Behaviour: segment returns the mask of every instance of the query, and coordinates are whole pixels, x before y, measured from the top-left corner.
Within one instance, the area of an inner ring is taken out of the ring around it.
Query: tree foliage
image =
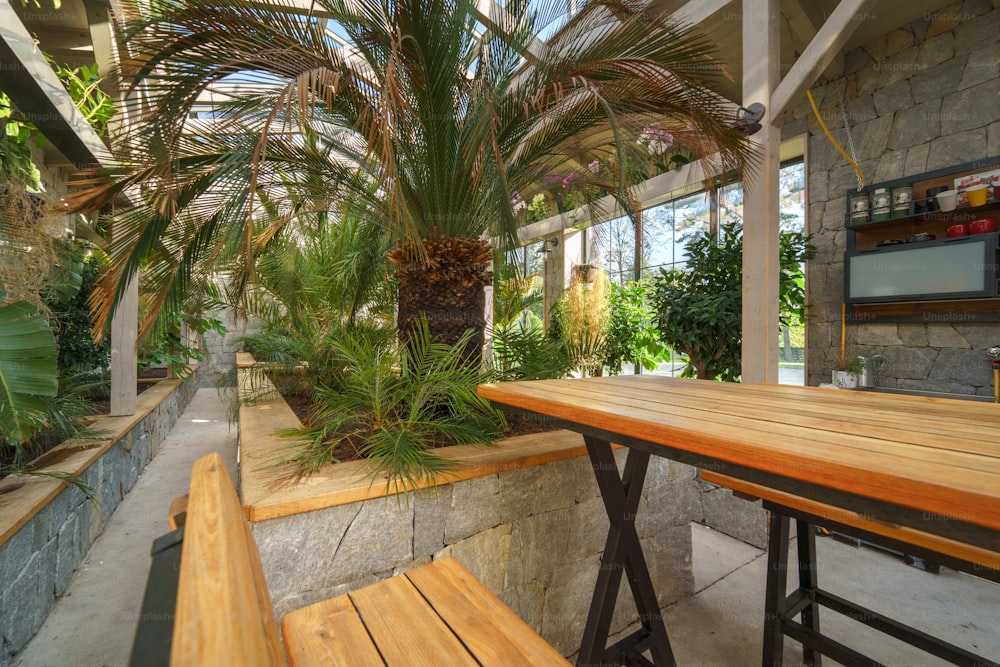
[[[722,227],[718,241],[707,234],[691,240],[687,247],[687,265],[685,269],[660,269],[660,274],[652,279],[653,303],[657,313],[657,323],[663,342],[690,358],[682,376],[738,382],[741,372],[742,314],[742,227],[738,223]],[[805,307],[804,281],[802,263],[813,256],[814,249],[803,234],[796,232],[782,232],[780,254],[779,311],[782,325],[801,320]]]

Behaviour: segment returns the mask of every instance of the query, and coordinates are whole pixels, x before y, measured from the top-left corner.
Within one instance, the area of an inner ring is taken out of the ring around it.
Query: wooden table
[[[649,455],[663,456],[802,497],[849,509],[871,518],[891,522],[994,551],[1000,551],[1000,406],[978,402],[775,385],[746,385],[650,376],[615,377],[535,381],[481,385],[478,393],[502,409],[529,415],[583,433],[611,524],[578,664],[611,662],[624,652],[633,655],[651,648],[655,664],[674,663],[634,524]],[[628,575],[643,626],[638,632],[612,647],[606,646],[615,599],[623,572]],[[610,442],[629,447],[624,473],[619,477]]]

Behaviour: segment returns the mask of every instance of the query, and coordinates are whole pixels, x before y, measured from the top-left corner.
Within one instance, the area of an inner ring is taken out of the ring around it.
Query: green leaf
[[[16,445],[28,439],[45,412],[45,404],[40,397],[55,397],[58,389],[57,348],[55,340],[46,320],[33,305],[20,301],[0,307],[0,441]]]

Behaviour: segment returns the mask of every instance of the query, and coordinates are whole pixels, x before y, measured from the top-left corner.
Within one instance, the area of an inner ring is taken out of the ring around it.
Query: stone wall
[[[0,666],[7,667],[15,653],[23,648],[44,622],[56,598],[64,593],[75,571],[123,498],[131,490],[147,464],[157,453],[162,439],[171,429],[197,389],[196,378],[180,385],[81,473],[82,480],[97,492],[89,500],[77,486],[67,486],[0,546],[0,607],[2,611]]]
[[[840,104],[843,98],[861,168],[870,184],[1000,155],[1000,7],[988,0],[967,0],[936,11],[846,54],[843,76],[811,90],[829,128],[843,147],[848,146]],[[796,106],[781,132],[788,137],[808,131],[808,224],[819,253],[806,269],[812,318],[807,329],[809,385],[828,382],[834,355],[840,344],[843,261],[848,236],[844,225],[847,189],[857,186],[854,169],[837,153],[812,116],[807,101]],[[985,395],[992,394],[992,377],[985,348],[1000,343],[1000,323],[987,323],[964,317],[954,320],[928,316],[926,321],[895,323],[847,321],[847,344],[862,354],[883,354],[887,360],[877,384],[891,388]]]
[[[260,551],[272,600],[278,616],[331,596],[350,591],[441,556],[453,556],[566,656],[578,649],[609,525],[588,458],[579,457],[443,485],[413,494],[407,499],[378,499],[342,505],[253,524],[253,533]],[[665,605],[693,593],[690,521],[701,520],[701,495],[693,468],[653,456],[636,521],[660,604]],[[621,629],[638,619],[627,586],[622,591],[613,630]],[[626,451],[617,451],[619,466],[623,465]]]

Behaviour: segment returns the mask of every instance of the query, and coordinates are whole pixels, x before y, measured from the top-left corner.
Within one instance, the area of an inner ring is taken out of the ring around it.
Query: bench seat
[[[445,558],[350,593],[323,601],[285,615],[281,623],[289,665],[304,667],[319,664],[392,665],[568,665],[567,661],[453,558]]]
[[[157,541],[131,661],[132,666],[214,667],[221,665],[288,665],[307,667],[334,665],[401,665],[409,666],[472,665],[569,665],[567,661],[453,558],[443,558],[349,593],[307,606],[283,616],[279,632],[257,549],[234,488],[220,456],[213,453],[194,462],[189,495],[171,504],[170,523],[176,530]]]

